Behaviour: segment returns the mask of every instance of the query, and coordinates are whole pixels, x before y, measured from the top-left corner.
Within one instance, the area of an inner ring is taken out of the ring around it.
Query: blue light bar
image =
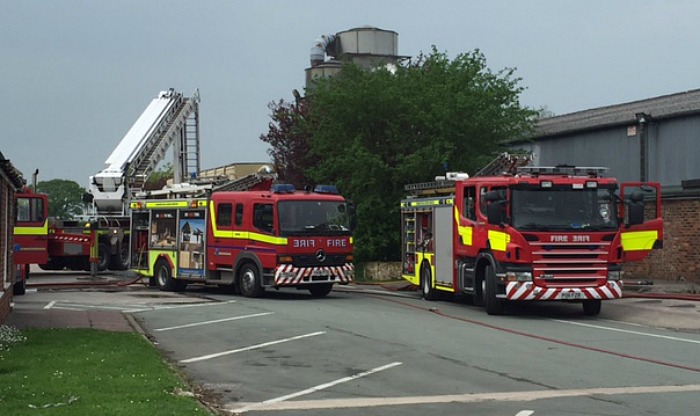
[[[293,184],[278,183],[271,185],[271,192],[276,193],[294,193],[296,190]]]
[[[337,187],[333,185],[317,185],[314,190],[315,193],[328,194],[339,194]]]

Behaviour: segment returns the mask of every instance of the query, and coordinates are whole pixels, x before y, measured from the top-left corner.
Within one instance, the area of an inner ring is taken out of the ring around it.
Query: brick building
[[[518,143],[517,147],[533,152],[535,156],[535,164],[543,166],[566,164],[581,166],[604,166],[610,168],[608,175],[617,178],[620,182],[637,181],[661,182],[664,225],[664,248],[653,252],[644,262],[625,265],[627,280],[646,279],[679,280],[700,283],[700,251],[695,245],[700,238],[700,164],[695,160],[700,151],[700,89],[684,92],[542,119],[538,123],[535,137],[530,142]]]
[[[6,318],[9,313],[13,294],[13,288],[15,269],[13,261],[13,235],[15,211],[15,194],[23,185],[23,181],[21,173],[7,160],[0,151],[0,324],[5,322]]]

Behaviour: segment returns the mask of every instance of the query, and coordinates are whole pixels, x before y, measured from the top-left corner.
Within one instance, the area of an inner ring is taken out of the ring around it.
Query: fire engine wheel
[[[323,284],[315,284],[308,287],[308,289],[312,296],[318,298],[324,297],[330,293],[332,289],[333,283],[325,283]]]
[[[421,279],[422,297],[427,300],[435,300],[437,297],[437,292],[432,286],[432,276],[430,264],[428,262],[424,262],[421,268]]]
[[[593,299],[589,300],[584,300],[582,303],[584,314],[588,316],[594,316],[599,314],[601,310],[602,303],[600,299]]]
[[[264,292],[264,289],[261,284],[260,274],[256,266],[251,263],[245,263],[240,270],[238,279],[239,289],[240,292],[244,297],[255,298],[262,296]]]
[[[40,264],[39,266],[42,270],[49,271],[57,271],[62,270],[65,268],[66,264],[65,260],[61,259],[56,259],[54,258],[49,260],[46,264]]]
[[[174,279],[172,276],[172,271],[167,261],[163,260],[159,260],[155,267],[155,271],[156,281],[158,288],[162,291],[180,291],[184,290],[186,286],[186,282]]]
[[[110,261],[110,248],[108,244],[104,243],[100,243],[98,247],[98,256],[97,271],[103,271],[107,269],[109,265]]]
[[[483,301],[487,314],[492,315],[499,315],[503,314],[503,300],[496,298],[496,291],[497,285],[495,272],[492,266],[488,265],[485,269],[485,275],[483,283],[483,288],[482,292],[484,297]]]
[[[127,270],[130,264],[129,253],[128,241],[123,241],[120,245],[119,250],[113,255],[110,258],[109,268],[112,270]]]
[[[14,283],[13,288],[13,295],[24,295],[26,292],[27,284],[27,280],[29,276],[29,265],[26,265],[22,273],[21,280]]]

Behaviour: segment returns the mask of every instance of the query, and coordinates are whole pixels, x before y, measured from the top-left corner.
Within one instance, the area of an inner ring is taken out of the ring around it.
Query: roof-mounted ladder
[[[496,176],[506,174],[515,175],[517,168],[527,165],[533,160],[533,154],[514,154],[505,152],[500,154],[493,160],[473,176],[483,177],[484,176]]]

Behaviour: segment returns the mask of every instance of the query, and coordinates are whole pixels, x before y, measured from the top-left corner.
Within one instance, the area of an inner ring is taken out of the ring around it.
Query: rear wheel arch
[[[420,269],[420,281],[421,287],[422,297],[427,300],[433,300],[437,299],[438,295],[437,290],[434,288],[432,267],[429,260],[425,259],[421,262]]]
[[[253,253],[248,253],[244,252],[239,254],[235,260],[233,265],[234,275],[234,284],[238,284],[239,274],[243,266],[247,263],[253,263],[258,269],[262,277],[263,269],[262,264],[258,256]]]
[[[262,283],[262,269],[252,261],[242,261],[237,269],[236,278],[239,291],[244,297],[255,298],[262,296],[264,292],[264,289]]]
[[[161,291],[181,291],[186,288],[187,282],[182,280],[173,278],[174,265],[168,257],[164,256],[160,256],[156,261],[154,267],[154,276],[156,284]]]

